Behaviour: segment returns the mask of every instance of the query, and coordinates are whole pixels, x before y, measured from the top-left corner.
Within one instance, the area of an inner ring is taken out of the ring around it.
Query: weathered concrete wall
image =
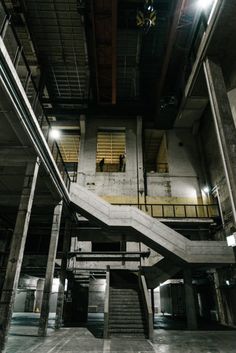
[[[87,117],[86,122],[85,140],[83,143],[84,147],[83,149],[84,153],[80,155],[78,170],[78,183],[97,193],[99,195],[135,195],[137,192],[137,180],[136,135],[136,119],[105,119],[100,118],[96,119]],[[126,173],[116,173],[96,172],[96,141],[98,129],[107,128],[107,127],[114,128],[125,128],[126,136]]]
[[[201,122],[200,130],[199,135],[199,142],[202,146],[205,162],[204,160],[206,174],[210,188],[218,187],[219,199],[222,208],[224,221],[225,221],[225,229],[226,233],[230,233],[230,229],[232,225],[232,213],[228,189],[226,182],[222,161],[217,140],[215,128],[210,108],[206,110]],[[223,233],[222,236],[224,239]]]
[[[164,174],[158,173],[148,173],[147,178],[147,203],[181,203],[185,204],[192,203],[202,203],[202,196],[199,183],[199,178],[201,175],[201,170],[198,157],[198,153],[194,137],[189,129],[175,129],[166,132],[167,138],[168,157],[169,173]]]
[[[138,196],[137,191],[138,187],[137,176],[137,119],[104,119],[100,118],[96,119],[87,117],[86,126],[85,138],[83,142],[83,152],[80,156],[78,171],[78,183],[93,191],[99,195],[104,197],[107,201],[115,203],[138,203]],[[189,129],[176,129],[167,131],[167,140],[169,173],[149,173],[147,176],[147,202],[152,203],[195,203],[202,202],[199,184],[199,175],[201,172],[196,144],[194,137]],[[125,128],[126,134],[126,173],[118,173],[96,172],[96,138],[98,129],[109,128]],[[139,201],[142,201],[139,196]]]
[[[90,280],[89,291],[89,299],[88,312],[104,313],[104,304],[105,294],[106,280],[104,279],[92,279],[94,280]]]
[[[22,312],[29,311],[33,312],[35,310],[37,311],[41,309],[41,306],[43,290],[44,280],[36,277],[26,276],[20,278],[19,285],[14,305],[14,312]],[[50,299],[50,312],[56,312],[57,298],[58,290],[58,279],[54,279],[52,291]],[[31,303],[28,303],[30,298]],[[41,285],[38,285],[40,281]]]

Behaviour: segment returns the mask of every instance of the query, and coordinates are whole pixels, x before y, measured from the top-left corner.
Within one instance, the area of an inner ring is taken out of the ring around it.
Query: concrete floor
[[[16,315],[13,321],[8,342],[6,353],[64,353],[117,353],[121,352],[126,353],[143,353],[147,352],[162,353],[235,353],[236,339],[236,331],[181,331],[171,330],[167,331],[162,329],[155,330],[153,342],[143,339],[137,339],[128,337],[116,338],[105,340],[96,337],[86,328],[81,327],[73,328],[64,328],[58,331],[49,328],[48,333],[48,337],[44,338],[37,337],[37,326],[33,325],[31,320],[30,315],[26,316],[25,325],[19,323],[20,316]]]

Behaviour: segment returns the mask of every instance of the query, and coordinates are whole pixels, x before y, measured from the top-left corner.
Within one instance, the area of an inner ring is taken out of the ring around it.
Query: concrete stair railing
[[[110,229],[119,229],[129,234],[129,239],[131,235],[135,241],[140,241],[159,253],[164,256],[179,262],[195,264],[226,264],[235,262],[234,254],[232,248],[228,248],[226,241],[191,241],[167,226],[134,207],[126,206],[115,206],[110,204],[92,192],[77,184],[72,184],[70,194],[72,205],[77,212],[99,224]]]

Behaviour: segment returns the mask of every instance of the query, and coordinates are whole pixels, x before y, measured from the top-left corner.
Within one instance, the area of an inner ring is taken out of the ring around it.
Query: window
[[[64,162],[66,166],[67,170],[73,181],[76,181],[77,168],[79,157],[80,138],[79,131],[75,130],[63,130],[63,131],[60,138],[57,142]]]
[[[146,129],[144,135],[144,163],[146,172],[168,173],[169,169],[168,167],[167,152],[167,143],[165,131],[161,130],[152,130]]]
[[[110,130],[98,131],[97,136],[97,146],[96,167],[96,172],[120,172],[125,171],[125,129],[119,130]],[[121,156],[124,156],[123,162]]]

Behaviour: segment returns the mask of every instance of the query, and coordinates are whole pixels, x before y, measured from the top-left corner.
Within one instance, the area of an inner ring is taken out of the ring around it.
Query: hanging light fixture
[[[155,26],[156,24],[157,17],[157,13],[154,7],[154,0],[144,0],[144,6],[143,10],[138,10],[136,16],[137,26],[143,28],[146,34],[148,32],[150,28]]]

